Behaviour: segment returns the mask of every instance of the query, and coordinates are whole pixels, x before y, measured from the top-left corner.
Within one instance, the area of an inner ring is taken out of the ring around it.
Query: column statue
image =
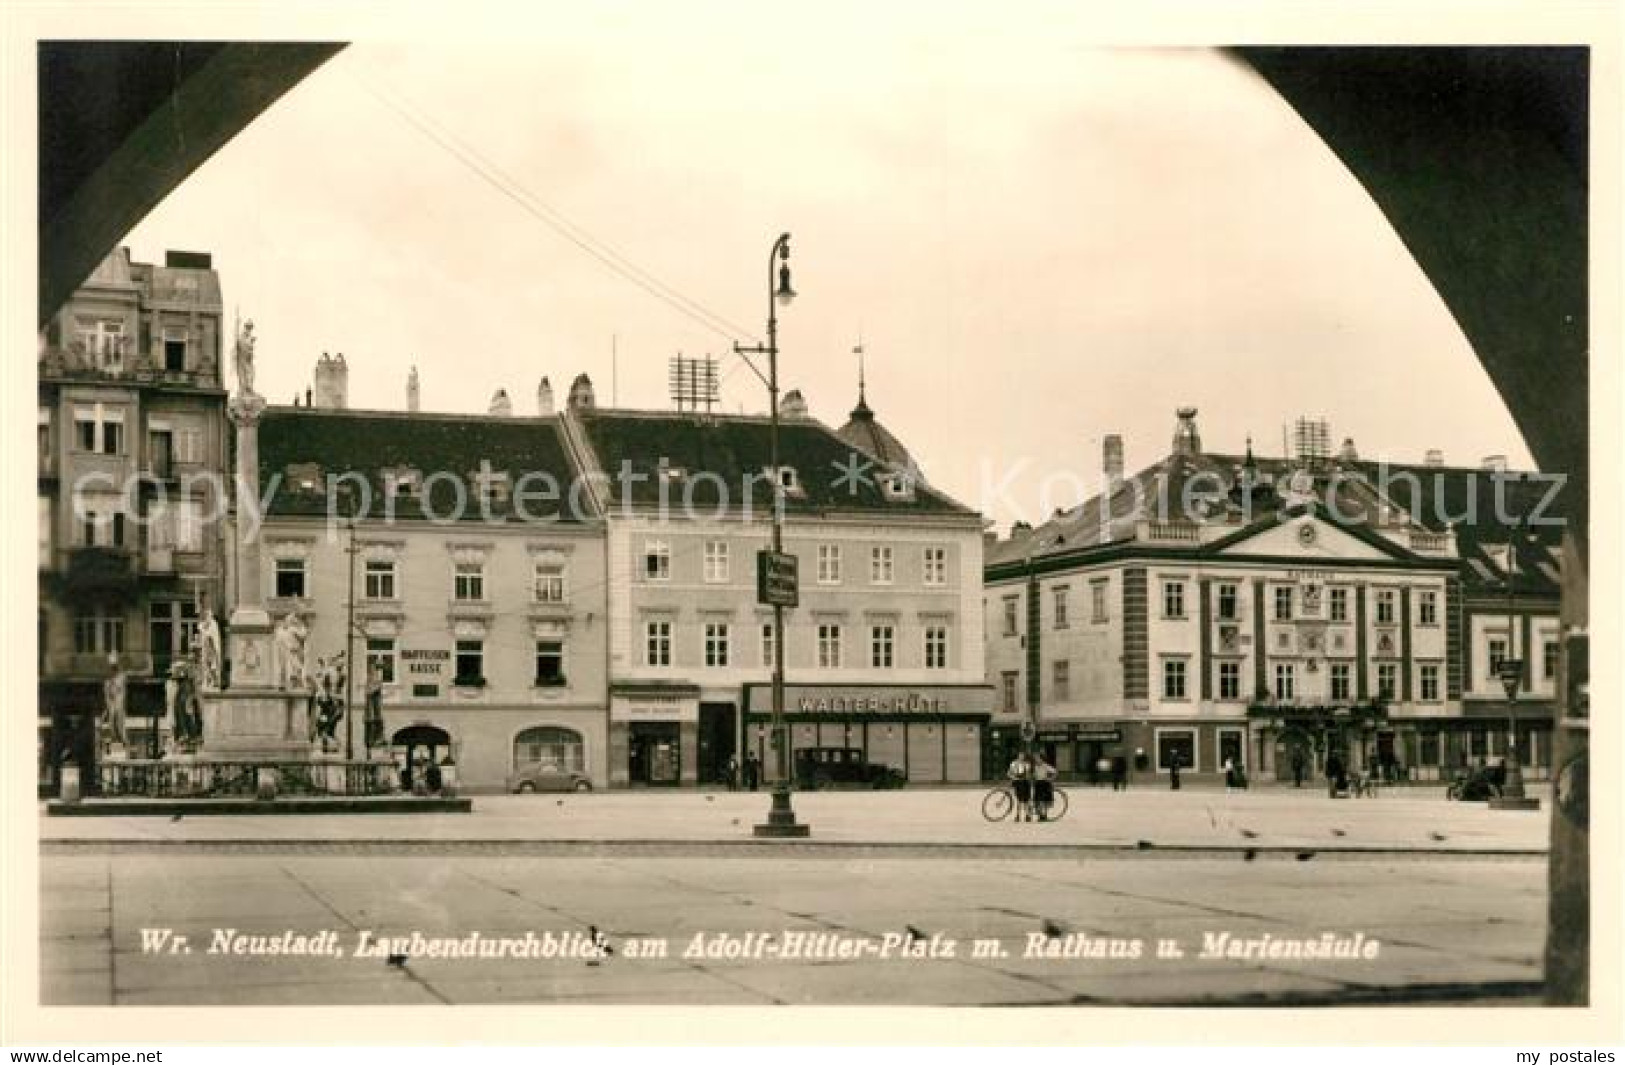
[[[105,733],[109,743],[123,746],[126,742],[126,711],[127,681],[117,655],[113,654],[108,656],[111,673],[103,682],[103,704]]]

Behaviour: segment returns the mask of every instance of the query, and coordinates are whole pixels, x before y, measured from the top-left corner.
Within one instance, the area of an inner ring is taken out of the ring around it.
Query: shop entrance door
[[[697,765],[698,779],[701,784],[727,784],[727,768],[729,760],[735,753],[735,707],[727,703],[701,703],[699,707]]]
[[[679,726],[676,722],[640,723],[632,725],[629,747],[629,768],[631,780],[635,783],[653,786],[677,786],[681,778],[681,758]]]

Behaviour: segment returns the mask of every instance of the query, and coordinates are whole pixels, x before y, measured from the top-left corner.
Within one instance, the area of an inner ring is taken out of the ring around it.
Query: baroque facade
[[[1036,528],[1021,528],[990,545],[986,576],[989,675],[1003,711],[1032,721],[1038,747],[1065,772],[1088,780],[1119,755],[1140,772],[1166,772],[1175,761],[1189,773],[1214,775],[1230,759],[1264,779],[1312,778],[1334,751],[1350,764],[1395,778],[1428,780],[1506,753],[1509,716],[1518,718],[1518,754],[1538,778],[1549,765],[1557,618],[1558,522],[1519,525],[1547,495],[1546,483],[1497,467],[1396,466],[1359,461],[1349,443],[1340,455],[1274,459],[1205,453],[1192,410],[1181,410],[1171,454],[1134,477],[1122,477],[1120,444],[1107,438],[1106,492]],[[1524,665],[1513,710],[1496,672],[1506,652],[1508,566],[1511,570],[1513,649]]]

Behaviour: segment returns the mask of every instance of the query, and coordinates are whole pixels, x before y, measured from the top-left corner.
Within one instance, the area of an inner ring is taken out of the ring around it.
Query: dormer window
[[[775,479],[780,490],[787,495],[802,495],[804,492],[795,467],[781,466],[777,469]],[[772,471],[768,472],[772,476]]]
[[[659,475],[662,482],[669,483],[680,483],[687,477],[687,471],[683,466],[671,464],[668,459],[662,458],[659,467]]]
[[[878,480],[884,497],[890,500],[903,501],[911,501],[914,497],[914,483],[912,478],[904,473],[883,473]]]
[[[422,479],[420,471],[406,469],[387,471],[386,481],[390,495],[395,499],[416,499],[421,495]]]
[[[293,491],[300,493],[320,493],[323,484],[321,467],[315,463],[289,464],[286,470],[286,481]]]

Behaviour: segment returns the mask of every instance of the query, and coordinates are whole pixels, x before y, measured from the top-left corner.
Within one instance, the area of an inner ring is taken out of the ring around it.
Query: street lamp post
[[[1515,627],[1513,578],[1517,564],[1517,548],[1523,526],[1521,521],[1514,525],[1509,536],[1504,582],[1506,587],[1507,653],[1498,667],[1498,673],[1507,697],[1507,742],[1501,795],[1490,800],[1489,807],[1500,810],[1539,810],[1539,798],[1527,796],[1516,749],[1516,704],[1529,649],[1526,645],[1524,660],[1516,656],[1514,639]]]
[[[790,233],[783,233],[773,243],[768,264],[768,292],[767,345],[733,346],[737,354],[766,354],[768,361],[767,385],[770,401],[770,469],[773,482],[771,553],[760,570],[758,597],[771,602],[773,609],[774,641],[771,686],[772,733],[776,750],[776,769],[767,821],[752,826],[755,837],[809,837],[810,825],[798,823],[792,806],[789,753],[790,739],[784,717],[784,607],[796,601],[794,564],[786,560],[783,549],[783,508],[784,488],[779,463],[779,391],[777,375],[777,305],[790,303],[795,296],[788,267]],[[769,587],[768,572],[782,580],[788,575],[788,587]]]

